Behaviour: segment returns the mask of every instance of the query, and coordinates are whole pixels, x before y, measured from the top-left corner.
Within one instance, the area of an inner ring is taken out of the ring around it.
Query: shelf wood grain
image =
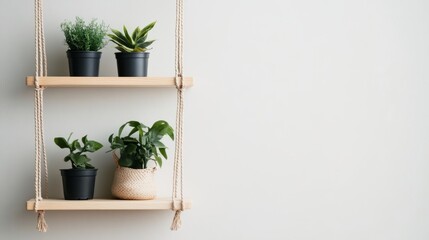
[[[172,210],[172,202],[171,198],[158,198],[153,200],[130,200],[108,199],[75,200],[53,199],[44,199],[39,202],[39,210],[107,210]],[[34,198],[27,201],[27,210],[34,210],[35,202]],[[185,209],[190,209],[192,204],[191,201],[184,200],[184,205]]]
[[[39,80],[40,85],[44,87],[175,87],[175,77],[80,77],[58,76],[50,76],[48,77],[40,77]],[[193,77],[184,77],[184,87],[191,87],[193,84]],[[34,86],[34,76],[27,76],[26,81],[26,86]]]

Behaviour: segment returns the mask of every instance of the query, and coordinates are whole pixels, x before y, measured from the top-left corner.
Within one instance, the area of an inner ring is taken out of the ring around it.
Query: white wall
[[[33,196],[33,90],[24,86],[24,77],[34,73],[33,1],[2,1],[0,5],[0,20],[2,55],[0,59],[1,85],[1,140],[3,164],[0,169],[1,209],[0,235],[2,239],[75,239],[82,233],[81,239],[213,239],[422,240],[429,239],[429,125],[429,81],[429,2],[421,0],[324,1],[310,0],[299,1],[187,0],[185,12],[185,73],[195,78],[195,87],[186,92],[185,194],[194,200],[194,208],[183,215],[184,227],[178,232],[169,232],[172,212],[130,212],[125,211],[81,212],[48,212],[49,233],[42,234],[35,231],[35,213],[25,211],[25,201]],[[161,118],[174,123],[175,93],[173,89],[47,89],[45,103],[46,134],[48,145],[51,197],[61,197],[59,168],[69,167],[61,161],[64,153],[54,146],[52,139],[73,131],[77,137],[86,134],[107,144],[107,136],[126,120],[135,119],[148,123]],[[153,20],[159,21],[151,36],[157,39],[150,61],[150,75],[167,76],[174,74],[174,1],[138,0],[115,1],[95,0],[53,1],[45,0],[45,17],[50,75],[67,75],[67,66],[60,23],[76,16],[103,19],[113,27],[144,25]],[[96,197],[107,197],[114,166],[108,154],[101,152],[94,155],[93,162],[99,169]],[[116,75],[114,50],[111,44],[103,51],[101,75]],[[158,174],[161,195],[168,195],[171,190],[172,160]]]

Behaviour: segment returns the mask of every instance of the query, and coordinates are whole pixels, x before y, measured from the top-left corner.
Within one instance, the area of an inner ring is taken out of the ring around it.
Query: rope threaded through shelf
[[[44,194],[47,199],[48,195],[48,167],[46,153],[44,134],[43,111],[43,95],[44,87],[41,87],[39,81],[39,76],[47,76],[47,61],[45,44],[43,16],[42,0],[35,0],[35,44],[36,48],[35,55],[35,98],[34,105],[35,113],[34,111],[35,129],[35,202],[34,209],[37,214],[37,229],[41,232],[46,232],[48,228],[45,218],[45,210],[39,210],[39,202],[43,200],[42,193],[42,168],[44,171]]]
[[[176,72],[175,82],[177,90],[176,126],[175,153],[173,172],[173,182],[172,205],[172,210],[175,212],[171,226],[171,230],[177,231],[182,226],[181,215],[182,211],[184,211],[183,190],[183,156],[182,152],[183,138],[183,122],[184,104],[183,93],[184,89],[183,74],[183,0],[176,0],[176,29],[175,36],[176,40],[175,57],[175,74]],[[180,204],[176,204],[177,200]]]

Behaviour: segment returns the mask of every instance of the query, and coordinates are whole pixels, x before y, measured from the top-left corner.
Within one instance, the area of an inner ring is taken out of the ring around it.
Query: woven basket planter
[[[133,200],[148,200],[156,198],[156,187],[154,179],[156,168],[140,169],[135,169],[123,167],[118,166],[115,172],[111,190],[113,195],[114,196],[120,199]]]

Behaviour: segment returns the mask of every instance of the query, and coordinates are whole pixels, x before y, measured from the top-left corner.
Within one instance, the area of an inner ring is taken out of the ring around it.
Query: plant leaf
[[[73,152],[76,150],[75,144],[76,146],[77,144],[75,143],[79,141],[80,140],[77,139],[73,140],[73,141],[70,145],[69,143],[70,147],[70,151]]]
[[[125,127],[128,123],[128,122],[124,124],[119,128],[118,135],[118,137],[121,137],[122,132]]]
[[[130,48],[123,46],[116,46],[115,48],[121,52],[133,52],[134,50]]]
[[[109,37],[118,41],[122,44],[127,46],[129,47],[133,47],[127,44],[131,44],[128,41],[128,40],[120,31],[113,29],[110,30],[115,34],[108,34]]]
[[[134,154],[136,153],[137,145],[135,144],[130,144],[126,146],[124,150],[125,154],[130,155]]]
[[[162,166],[162,160],[159,156],[155,156],[156,162],[161,168]]]
[[[147,41],[138,45],[138,46],[142,48],[146,48],[152,44],[155,40],[149,40],[151,41]]]
[[[86,143],[88,143],[86,149],[89,152],[94,152],[102,148],[103,146],[102,144],[96,141],[91,140]]]
[[[123,138],[122,139],[122,140],[125,144],[132,143],[138,144],[138,140],[135,138],[128,136]]]
[[[137,44],[135,45],[137,45],[141,44],[145,42],[147,38],[147,34],[137,39],[135,43]]]
[[[164,148],[165,150],[166,147],[162,142],[158,141],[154,141],[153,144],[155,147],[160,148]]]
[[[134,44],[134,43],[130,36],[126,27],[124,26],[123,25],[123,30],[126,38],[128,42],[132,44],[133,46]]]
[[[143,127],[145,126],[141,124],[137,124],[139,125],[135,125],[135,126],[133,125],[134,128],[132,129],[128,135],[129,136],[130,136],[136,132],[139,132],[139,137],[143,136],[144,132]],[[130,125],[131,127],[131,124]]]
[[[88,141],[87,136],[86,134],[82,139],[83,144],[86,145],[87,145]]]
[[[150,137],[151,141],[159,141],[165,134],[169,134],[171,138],[172,131],[173,131],[171,127],[167,122],[163,120],[158,120],[160,121],[155,122],[150,129]]]
[[[94,166],[87,162],[85,164],[85,168],[88,169],[94,169]]]
[[[170,126],[169,126],[166,133],[168,134],[168,135],[171,139],[172,140],[174,141],[174,131],[172,127]]]
[[[68,143],[65,138],[61,137],[56,137],[55,139],[54,137],[54,141],[56,145],[62,149],[66,148],[70,149],[70,147]]]
[[[159,148],[159,150],[162,155],[166,160],[167,158],[166,148]]]
[[[77,139],[73,141],[72,146],[72,151],[76,150],[76,149],[80,151],[82,150],[82,148],[78,140]]]
[[[135,127],[140,126],[143,128],[147,128],[148,127],[138,121],[129,121],[128,123],[131,127]]]
[[[155,26],[156,22],[155,20],[154,22],[150,23],[142,29],[138,35],[137,34],[137,38],[139,38],[145,35],[146,34]]]
[[[119,165],[124,167],[128,167],[132,166],[133,162],[130,158],[121,156],[121,159],[120,157],[118,164],[119,162]]]
[[[64,159],[65,162],[72,160],[70,156],[70,155],[71,154],[67,155]]]
[[[70,157],[73,163],[73,167],[74,166],[77,168],[85,168],[85,164],[90,160],[86,155],[70,154]]]
[[[137,36],[137,35],[140,31],[140,27],[137,27],[134,31],[132,35],[132,39],[134,39],[135,40]]]

